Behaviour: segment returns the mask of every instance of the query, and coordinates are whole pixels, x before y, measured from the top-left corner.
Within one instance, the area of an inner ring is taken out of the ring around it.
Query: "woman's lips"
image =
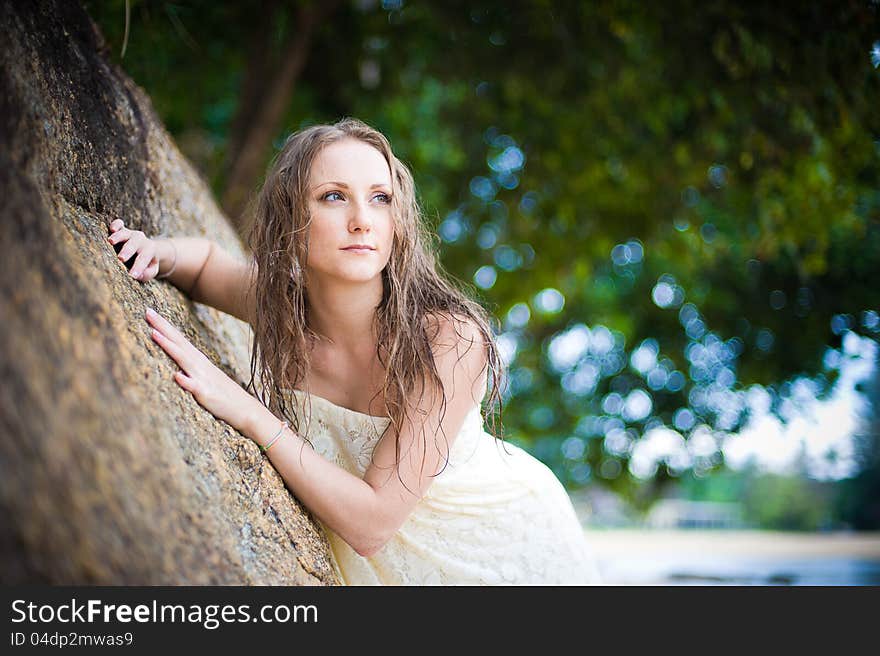
[[[372,253],[376,249],[367,248],[351,247],[349,248],[341,249],[350,253],[361,254]]]

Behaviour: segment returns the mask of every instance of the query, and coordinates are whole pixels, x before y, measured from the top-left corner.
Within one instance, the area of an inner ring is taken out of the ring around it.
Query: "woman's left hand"
[[[191,393],[198,403],[216,417],[224,421],[240,432],[244,431],[244,426],[257,400],[218,368],[175,327],[155,311],[148,309],[146,315],[147,322],[152,326],[151,337],[182,369],[174,374],[174,380],[186,391]]]

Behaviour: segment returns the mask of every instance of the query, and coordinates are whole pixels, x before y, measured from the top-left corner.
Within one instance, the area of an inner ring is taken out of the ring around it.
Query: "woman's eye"
[[[329,201],[345,200],[343,196],[340,192],[333,191],[325,193],[322,197],[322,200]],[[383,193],[374,195],[373,199],[385,204],[390,203],[391,199],[390,195]]]

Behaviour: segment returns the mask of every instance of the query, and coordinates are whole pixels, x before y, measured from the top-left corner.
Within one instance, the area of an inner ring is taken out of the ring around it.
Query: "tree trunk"
[[[136,585],[215,584],[338,584],[324,534],[295,500],[256,445],[207,413],[172,380],[176,365],[151,341],[143,315],[146,306],[154,307],[177,324],[214,361],[237,381],[247,382],[251,335],[245,323],[189,300],[167,283],[133,281],[107,241],[109,222],[118,217],[151,235],[206,235],[231,252],[243,256],[239,239],[212,199],[209,190],[166,134],[144,93],[103,56],[103,39],[80,5],[63,0],[36,3],[0,0],[0,318],[0,513],[0,583]]]
[[[282,129],[282,123],[297,81],[305,65],[314,33],[318,26],[336,7],[336,0],[325,0],[313,7],[300,7],[296,14],[296,19],[276,61],[272,64],[270,29],[277,17],[277,8],[275,2],[264,8],[266,19],[258,28],[251,45],[248,65],[244,80],[242,92],[232,127],[229,149],[226,156],[227,170],[222,199],[223,208],[241,233],[246,221],[245,213],[249,201],[263,177],[267,157],[274,139]]]

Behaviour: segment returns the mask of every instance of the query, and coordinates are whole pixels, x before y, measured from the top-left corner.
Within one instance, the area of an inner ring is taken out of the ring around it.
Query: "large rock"
[[[167,316],[235,380],[249,380],[250,333],[246,324],[191,301],[166,282],[139,283],[131,278],[106,239],[110,221],[117,217],[151,235],[205,235],[241,257],[243,247],[201,180],[162,128],[145,94],[103,56],[103,40],[80,5],[65,0],[37,3],[0,0],[0,376],[0,583],[168,585],[179,584],[336,584],[325,537],[289,492],[256,445],[207,413],[171,379],[176,366],[152,341],[142,314],[148,304]]]

